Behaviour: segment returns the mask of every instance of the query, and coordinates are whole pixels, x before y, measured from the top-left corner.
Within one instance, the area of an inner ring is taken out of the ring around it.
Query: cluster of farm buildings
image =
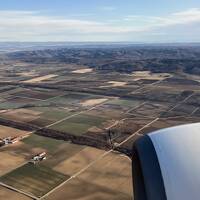
[[[19,137],[9,137],[3,138],[1,139],[0,137],[0,146],[6,146],[12,144],[14,144],[18,142],[27,136],[21,136]],[[28,162],[34,164],[35,164],[41,161],[46,160],[46,156],[47,154],[46,152],[42,152],[42,153],[36,155],[32,157],[30,161]]]

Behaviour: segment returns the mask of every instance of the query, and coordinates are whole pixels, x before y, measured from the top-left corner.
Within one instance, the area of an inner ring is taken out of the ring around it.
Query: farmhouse
[[[46,152],[41,152],[43,153],[38,154],[33,157],[32,158],[30,161],[30,163],[35,164],[44,160],[46,160]]]
[[[1,143],[3,143],[3,145],[7,145],[16,143],[17,142],[22,138],[19,137],[8,137],[1,139]]]

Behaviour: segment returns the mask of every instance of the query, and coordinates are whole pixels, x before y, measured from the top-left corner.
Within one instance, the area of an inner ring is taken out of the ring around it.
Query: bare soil
[[[28,80],[22,82],[26,83],[36,83],[51,79],[52,78],[59,76],[55,74],[49,74],[51,75],[47,75],[39,77],[38,77]]]

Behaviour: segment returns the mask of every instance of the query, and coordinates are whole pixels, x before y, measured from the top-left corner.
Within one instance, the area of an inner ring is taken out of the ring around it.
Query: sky
[[[150,43],[195,42],[200,42],[200,0],[9,0],[3,1],[0,1],[0,41],[29,42],[60,42],[64,41],[69,42],[135,42]]]

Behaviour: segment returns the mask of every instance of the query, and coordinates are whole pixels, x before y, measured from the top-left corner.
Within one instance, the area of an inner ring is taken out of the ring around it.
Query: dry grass
[[[152,73],[149,71],[134,71],[136,72],[132,73],[132,77],[133,76],[135,81],[142,80],[142,79],[145,80],[159,80],[157,81],[165,79],[166,77],[170,77],[171,75],[167,73]]]
[[[89,128],[88,130],[89,132],[102,133],[103,130],[99,128],[94,126],[94,127]]]
[[[25,122],[29,122],[34,120],[40,117],[38,116],[43,112],[28,110],[30,109],[17,109],[15,110],[11,110],[5,113],[2,113],[2,116],[6,118],[8,118],[12,120],[20,121]]]
[[[25,131],[20,130],[13,128],[5,126],[0,125],[0,138],[4,138],[12,136],[10,137],[17,137],[21,136],[26,135],[27,132]]]
[[[132,194],[132,176],[131,171],[132,173],[131,166],[131,161],[127,158],[124,156],[119,155],[119,154],[112,153],[97,162],[91,167],[78,177],[85,181],[88,181],[93,184],[108,188],[108,189],[113,190],[114,190],[119,193],[119,192],[124,193],[130,195]]]
[[[17,75],[29,77],[36,76],[37,74],[35,72],[31,71],[29,72],[23,72],[17,73]]]
[[[7,112],[9,110],[0,110],[0,114],[3,113]]]
[[[57,190],[44,199],[47,200],[65,200],[66,198],[76,200],[94,200],[92,199],[101,200],[129,200],[133,199],[132,182],[131,165],[131,161],[125,157],[115,153],[111,153],[98,161],[84,172],[77,177],[71,180]],[[74,160],[73,163],[79,162],[79,160]],[[68,170],[66,167],[66,174]],[[96,160],[97,158],[100,156],[96,156]],[[83,164],[82,168],[85,166]]]
[[[16,169],[18,166],[22,165],[25,161],[24,157],[19,155],[15,155],[10,153],[4,152],[0,152],[0,156],[1,160],[0,165],[0,176],[1,176],[7,173],[12,170]]]
[[[47,75],[39,77],[38,77],[28,80],[22,82],[26,83],[36,83],[51,79],[52,78],[56,77],[59,75],[51,74],[49,75]]]
[[[114,87],[122,87],[127,85],[127,82],[114,81],[110,81],[106,83],[110,84],[105,86],[100,86],[100,88]]]
[[[0,186],[0,199],[3,200],[7,199],[10,200],[32,200],[32,199],[27,197],[23,195],[8,189],[4,187]]]
[[[84,101],[80,103],[82,106],[94,106],[98,104],[100,104],[108,100],[109,99],[103,98],[99,99],[91,99]]]
[[[107,82],[110,84],[112,84],[113,87],[117,87],[124,86],[128,83],[126,82],[112,81]]]
[[[72,71],[72,73],[83,74],[88,73],[93,71],[93,69],[87,68],[83,69],[81,69]]]
[[[54,169],[55,170],[67,175],[73,175],[82,169],[89,164],[99,156],[105,152],[102,150],[95,149],[95,148],[88,147],[84,149],[83,150],[76,154],[72,157],[64,161],[57,165]]]
[[[78,178],[75,178],[68,183],[63,186],[47,197],[46,196],[45,200],[66,200],[66,196],[68,200],[132,200],[133,198],[129,195],[113,190],[108,189],[106,186],[104,187],[98,185],[92,184],[88,181],[84,181]]]

